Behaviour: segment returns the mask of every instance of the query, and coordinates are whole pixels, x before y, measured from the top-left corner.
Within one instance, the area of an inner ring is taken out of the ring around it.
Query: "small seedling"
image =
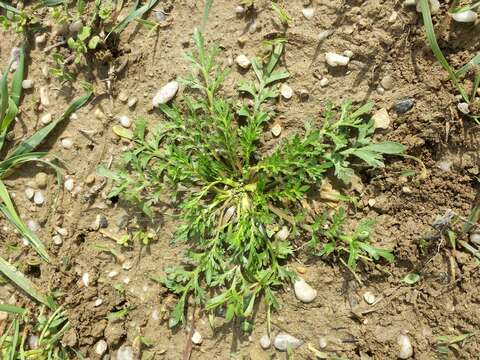
[[[475,334],[471,333],[465,333],[460,335],[447,335],[439,336],[435,339],[436,341],[436,351],[440,354],[444,355],[448,355],[452,353],[452,351],[458,351],[460,347],[464,345],[467,340]]]
[[[283,26],[288,27],[292,18],[284,8],[272,1],[271,6],[273,11],[274,11]]]
[[[97,35],[91,37],[91,26],[83,26],[81,30],[78,34],[76,39],[70,37],[67,41],[69,48],[72,49],[75,55],[75,63],[80,63],[83,57],[89,50],[94,50],[97,46],[100,41],[100,37]]]
[[[252,66],[256,81],[244,81],[238,88],[246,101],[236,107],[231,99],[220,96],[218,92],[227,73],[217,65],[216,58],[220,50],[217,45],[208,51],[202,33],[196,29],[193,36],[197,51],[186,55],[194,71],[183,82],[195,95],[183,98],[182,107],[161,105],[165,120],[148,130],[144,121],[139,121],[131,135],[134,149],[125,153],[123,165],[114,172],[101,167],[98,172],[113,179],[115,186],[110,195],[121,195],[140,206],[146,214],[153,217],[167,189],[180,209],[178,216],[180,224],[175,240],[189,242],[189,250],[185,253],[183,266],[167,269],[166,286],[180,297],[170,319],[170,327],[185,321],[185,311],[190,297],[212,315],[219,308],[225,309],[225,320],[241,319],[246,329],[251,329],[253,311],[256,303],[263,301],[268,313],[279,306],[274,292],[290,284],[296,276],[285,264],[294,251],[287,234],[271,230],[290,226],[287,220],[301,212],[300,203],[310,189],[315,189],[325,178],[327,170],[331,169],[337,179],[347,183],[354,172],[351,163],[356,159],[372,167],[384,167],[383,154],[401,154],[403,146],[394,142],[372,143],[373,121],[366,121],[364,117],[373,106],[368,104],[354,111],[349,103],[344,104],[338,117],[330,105],[319,128],[307,123],[304,130],[279,142],[273,151],[266,153],[261,145],[265,129],[274,115],[271,102],[279,96],[278,82],[289,77],[288,73],[275,70],[283,49],[283,42],[278,42],[265,66],[253,59]],[[338,234],[339,242],[333,249],[350,254],[349,262],[353,268],[358,257],[392,259],[391,253],[367,245],[366,237],[369,223],[353,234]]]

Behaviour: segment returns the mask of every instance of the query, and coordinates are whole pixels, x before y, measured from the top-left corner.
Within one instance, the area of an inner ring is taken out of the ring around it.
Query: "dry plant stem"
[[[362,281],[358,275],[348,266],[342,258],[339,258],[340,261],[350,273],[354,276],[355,280],[359,283],[359,285],[363,287],[364,285]]]

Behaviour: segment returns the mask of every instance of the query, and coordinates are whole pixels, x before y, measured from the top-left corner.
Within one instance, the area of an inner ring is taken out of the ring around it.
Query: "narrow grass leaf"
[[[39,302],[43,304],[47,305],[46,299],[44,295],[38,290],[34,284],[21,273],[13,266],[2,258],[0,256],[0,272],[2,273],[14,283],[23,290],[30,296]]]
[[[204,13],[203,12],[202,26],[202,30],[204,30],[208,19],[209,13],[213,3],[213,0],[205,0]]]
[[[24,315],[26,313],[26,309],[12,305],[6,304],[0,304],[0,311],[6,312],[12,314]]]
[[[16,148],[13,153],[9,155],[7,159],[30,152],[36,148],[55,128],[58,124],[69,118],[71,114],[86,104],[92,95],[92,93],[88,92],[83,96],[72,102],[64,113],[61,118],[51,123],[38,131]]]
[[[139,17],[141,17],[147,12],[154,6],[155,6],[158,1],[159,0],[149,0],[147,3],[137,9],[132,10],[127,16],[116,25],[114,27],[111,31],[107,36],[106,38],[108,38],[109,37],[111,33],[119,34],[127,27],[129,23]]]
[[[14,13],[18,15],[21,14],[21,11],[14,7],[2,1],[0,1],[0,8],[2,8],[6,10]]]

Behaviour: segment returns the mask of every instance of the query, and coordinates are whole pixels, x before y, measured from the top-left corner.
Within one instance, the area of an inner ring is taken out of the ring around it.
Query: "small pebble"
[[[250,67],[251,63],[250,61],[245,55],[241,54],[236,57],[235,61],[239,67],[244,68],[242,69],[247,69]]]
[[[201,344],[203,340],[201,335],[196,329],[192,335],[192,339],[191,337],[192,342],[196,345],[200,345]]]
[[[96,217],[95,222],[95,228],[96,230],[109,227],[108,226],[108,222],[107,218],[103,215],[102,214],[98,214]]]
[[[376,130],[377,129],[387,129],[390,127],[391,119],[387,111],[384,107],[373,114],[372,118],[374,122]]]
[[[121,102],[125,103],[127,102],[129,97],[127,92],[123,90],[121,90],[118,96],[118,98]]]
[[[345,50],[343,54],[345,54],[343,55],[349,58],[353,57],[354,53],[350,50]]]
[[[457,104],[457,107],[460,112],[464,114],[468,114],[470,113],[469,104],[464,102],[460,102],[462,103]]]
[[[47,107],[50,105],[48,93],[48,88],[44,86],[41,86],[39,90],[40,102],[43,107]]]
[[[0,322],[4,321],[8,319],[8,313],[3,311],[0,311]]]
[[[27,222],[27,226],[32,232],[36,232],[41,229],[39,223],[34,220],[28,220]]]
[[[133,262],[129,260],[125,261],[122,265],[122,268],[125,270],[130,270],[133,266]]]
[[[101,120],[105,119],[105,115],[103,111],[99,108],[96,108],[94,112],[94,116],[99,120]]]
[[[282,226],[281,230],[276,233],[274,238],[280,241],[285,241],[288,237],[290,233],[290,232],[287,226]]]
[[[127,106],[130,108],[134,108],[137,103],[137,101],[138,101],[136,97],[133,97],[128,99]]]
[[[63,138],[61,141],[62,147],[67,150],[72,148],[73,146],[73,140],[70,138]]]
[[[326,348],[328,344],[328,342],[326,338],[324,337],[320,337],[319,342],[319,347],[322,349]]]
[[[119,121],[122,126],[126,128],[128,128],[132,125],[132,121],[131,120],[128,116],[124,115],[123,115],[119,117]]]
[[[274,347],[278,350],[283,352],[288,350],[287,349],[289,348],[293,350],[297,349],[299,347],[303,344],[303,341],[291,335],[284,333],[280,333],[275,337],[274,342]]]
[[[22,88],[26,90],[29,89],[33,88],[34,84],[34,81],[30,79],[26,79],[22,81]]]
[[[331,35],[332,35],[334,31],[332,30],[325,30],[321,32],[320,32],[318,36],[318,41],[321,42],[327,38]]]
[[[447,172],[451,170],[451,166],[453,165],[452,161],[451,161],[447,159],[443,159],[439,161],[438,161],[436,165],[438,168],[445,172]]]
[[[61,236],[59,235],[54,235],[52,238],[53,243],[58,246],[59,244],[60,246],[63,242],[63,240]]]
[[[465,23],[472,23],[476,21],[478,16],[477,13],[471,10],[466,10],[468,11],[459,12],[451,14],[451,16],[456,22]]]
[[[377,201],[373,198],[372,198],[368,200],[368,205],[371,207],[375,206],[376,202]]]
[[[270,337],[266,334],[264,334],[260,339],[259,343],[260,343],[261,348],[265,350],[267,349],[271,346],[271,342]]]
[[[239,5],[235,7],[235,12],[238,17],[240,17],[244,15],[246,11],[246,10],[243,6]]]
[[[385,89],[380,85],[378,85],[376,89],[376,90],[379,95],[383,95],[385,93]]]
[[[386,90],[390,90],[392,89],[394,85],[394,81],[393,77],[389,75],[385,75],[382,79],[380,83],[382,87]]]
[[[308,20],[312,19],[313,18],[315,13],[315,9],[312,7],[305,7],[307,8],[303,8],[302,11],[303,16]]]
[[[44,114],[40,117],[40,122],[44,125],[48,125],[52,120],[52,114],[48,113]]]
[[[32,349],[37,349],[39,345],[39,340],[38,336],[34,335],[29,335],[27,339],[27,343],[29,348]]]
[[[72,33],[77,33],[81,31],[83,27],[82,19],[81,21],[80,19],[73,22],[69,25],[69,31]]]
[[[271,129],[272,134],[276,137],[277,137],[281,134],[282,130],[282,128],[280,124],[277,123],[273,125]]]
[[[287,99],[287,100],[292,98],[293,94],[293,89],[289,86],[286,84],[282,84],[281,88],[280,89],[281,94],[283,98]]]
[[[250,34],[254,34],[256,32],[257,28],[257,21],[254,19],[250,24],[248,28],[248,30]]]
[[[33,200],[34,204],[40,206],[44,204],[45,200],[43,193],[40,191],[35,191]]]
[[[409,336],[405,334],[400,334],[397,339],[397,342],[399,346],[399,349],[398,358],[402,359],[406,359],[410,358],[413,354],[413,349]]]
[[[69,118],[72,122],[73,121],[78,120],[78,115],[76,113],[72,113]]]
[[[472,233],[470,236],[470,241],[474,243],[476,245],[480,245],[480,233]]]
[[[70,192],[73,191],[74,187],[74,180],[71,178],[69,178],[64,181],[64,186],[66,190]]]
[[[398,13],[395,11],[393,11],[390,16],[388,20],[389,23],[395,23],[398,17]]]
[[[369,291],[368,291],[364,293],[363,296],[364,299],[367,304],[371,305],[375,303],[376,299],[375,295],[373,293]]]
[[[108,347],[107,343],[106,341],[102,339],[97,342],[95,346],[95,353],[100,356],[102,356],[106,351]]]
[[[113,278],[117,276],[120,273],[116,270],[113,270],[109,272],[108,275],[109,278]]]
[[[134,356],[133,348],[130,346],[122,345],[118,350],[116,358],[116,360],[133,360],[135,359]]]
[[[324,87],[328,86],[329,82],[329,79],[327,78],[322,78],[319,83],[320,83],[321,88],[322,87]]]
[[[158,22],[162,22],[166,20],[167,19],[167,15],[162,11],[154,11],[154,14],[155,18]]]
[[[82,282],[85,287],[88,287],[90,279],[89,273],[83,273],[82,278]]]
[[[300,89],[299,92],[299,97],[302,102],[304,102],[308,100],[310,95],[308,90],[306,89]]]
[[[294,282],[294,288],[295,296],[301,301],[305,303],[309,303],[313,301],[317,296],[317,291],[314,289],[307,283],[302,279],[300,279]]]
[[[68,236],[68,230],[65,228],[55,227],[56,232],[61,235],[64,236]]]
[[[298,273],[303,275],[304,274],[308,271],[307,270],[306,268],[302,266],[298,266],[296,269]]]
[[[350,58],[345,56],[330,52],[325,53],[325,60],[328,65],[332,67],[342,66],[346,66],[349,62]]]
[[[25,195],[28,200],[32,200],[34,196],[35,190],[31,188],[26,188],[25,191]]]
[[[179,88],[179,83],[176,81],[171,81],[161,88],[155,95],[152,100],[152,103],[153,107],[157,107],[161,104],[165,104],[172,100],[173,98],[176,94]]]
[[[97,307],[103,304],[103,300],[100,298],[99,298],[95,300],[94,306]]]
[[[393,106],[393,110],[398,114],[402,114],[407,112],[412,109],[415,103],[415,100],[410,98],[406,98],[408,99],[403,99],[399,101]]]
[[[96,179],[96,177],[94,173],[92,173],[87,176],[85,180],[85,184],[90,186],[94,184]]]
[[[35,38],[35,43],[37,47],[43,47],[46,41],[46,33],[42,33],[44,34],[37,35]]]

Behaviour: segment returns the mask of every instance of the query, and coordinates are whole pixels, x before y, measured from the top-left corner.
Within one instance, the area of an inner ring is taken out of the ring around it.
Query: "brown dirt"
[[[376,109],[387,107],[393,120],[389,129],[377,134],[377,138],[400,141],[407,146],[407,153],[420,158],[428,169],[428,178],[418,182],[398,175],[404,170],[419,166],[409,159],[393,159],[383,170],[361,171],[358,208],[351,212],[352,223],[367,216],[378,221],[373,243],[394,248],[396,262],[383,268],[392,273],[389,277],[375,269],[360,269],[361,287],[341,263],[312,259],[301,252],[290,267],[305,266],[305,279],[320,292],[313,304],[300,305],[290,289],[281,294],[281,309],[272,319],[274,333],[284,330],[319,349],[319,337],[328,339],[327,350],[350,359],[395,359],[397,352],[396,336],[406,330],[412,339],[415,359],[436,359],[435,340],[437,336],[473,332],[477,335],[446,358],[473,359],[479,357],[478,330],[480,323],[480,278],[474,258],[460,249],[454,254],[439,242],[431,223],[448,209],[467,217],[478,191],[480,129],[472,121],[457,114],[454,88],[426,44],[419,14],[399,1],[313,1],[316,16],[308,21],[301,15],[302,0],[284,2],[293,20],[286,34],[288,40],[282,64],[291,74],[288,84],[297,91],[308,89],[309,99],[302,102],[297,93],[290,102],[278,101],[276,118],[284,127],[282,137],[294,132],[307,120],[320,121],[323,107],[328,100],[337,105],[348,98],[356,104],[369,100],[375,101]],[[192,0],[172,0],[159,3],[156,8],[166,10],[172,24],[159,30],[158,36],[147,37],[146,29],[129,26],[120,38],[114,56],[116,65],[128,59],[126,71],[114,82],[114,97],[101,96],[79,111],[77,120],[67,122],[42,148],[61,160],[67,174],[75,179],[75,195],[58,190],[53,172],[34,165],[24,166],[6,182],[24,219],[35,218],[42,226],[41,235],[54,259],[54,264],[39,263],[33,252],[24,247],[7,222],[1,217],[1,253],[19,265],[38,285],[59,292],[58,302],[68,310],[74,333],[72,342],[92,359],[97,359],[92,347],[101,337],[107,340],[111,355],[121,344],[132,344],[139,334],[153,342],[154,359],[180,359],[187,339],[186,330],[172,331],[168,329],[168,312],[175,300],[161,285],[151,279],[162,277],[164,268],[177,262],[182,248],[168,243],[176,224],[168,217],[158,219],[159,236],[149,249],[120,249],[111,238],[91,228],[97,215],[105,215],[109,224],[103,233],[118,236],[126,231],[115,224],[126,216],[134,221],[143,222],[137,210],[122,202],[113,203],[105,197],[109,184],[93,195],[84,181],[98,165],[116,161],[127,144],[115,138],[111,129],[121,114],[154,122],[161,121],[159,115],[148,111],[154,92],[168,81],[186,74],[188,70],[181,53],[192,48],[191,36],[194,27],[200,25],[203,3]],[[209,42],[218,42],[224,50],[223,61],[242,52],[250,57],[261,54],[263,40],[278,29],[273,13],[260,0],[256,33],[243,35],[248,39],[242,49],[237,41],[247,27],[246,19],[235,16],[233,1],[219,0],[214,3],[205,33]],[[285,359],[285,354],[259,349],[258,340],[265,331],[265,315],[260,309],[253,334],[244,337],[233,326],[220,326],[213,331],[203,315],[195,324],[204,337],[203,345],[193,348],[192,359]],[[42,66],[51,65],[51,58],[33,47],[28,56],[28,78],[35,79],[35,88],[26,92],[22,104],[22,113],[13,130],[15,144],[39,127],[38,88],[48,86],[52,104],[48,109],[55,117],[61,114],[70,100],[82,93],[78,80],[71,89],[42,75]],[[459,67],[480,50],[480,25],[451,24],[444,5],[436,20],[440,43],[452,64]],[[43,207],[36,207],[25,199],[23,191],[39,169],[50,173],[47,201]],[[93,81],[97,90],[102,90],[109,65],[97,59],[88,66],[79,66],[80,78]],[[348,49],[355,54],[347,70],[328,70],[324,61],[324,53],[331,50],[340,53]],[[0,29],[0,65],[4,70],[12,47],[18,45],[19,37]],[[111,255],[94,248],[99,244],[117,249],[123,258],[133,262],[133,267],[127,271]],[[396,116],[391,108],[401,98],[413,98],[416,104],[408,113]],[[121,88],[140,99],[133,111],[116,98]],[[69,230],[62,246],[58,247],[50,241],[56,225]],[[394,78],[394,87],[381,95],[375,88],[386,74]],[[11,295],[25,303],[24,296],[5,285],[0,291],[0,299],[12,301]],[[224,91],[233,95],[236,83],[243,75],[233,68]],[[400,280],[412,270],[421,271],[421,280],[411,287]],[[130,309],[126,317],[115,322],[106,321],[107,314],[126,307]],[[365,304],[361,296],[369,289],[380,301],[374,307]],[[295,359],[314,359],[306,344],[295,351]],[[60,146],[60,139],[68,135],[75,140],[75,148],[67,151]],[[450,159],[453,164],[450,171],[442,171],[436,166],[440,159]],[[335,29],[331,36],[319,44],[317,35],[325,29]],[[89,287],[82,286],[81,277],[86,271],[90,277]],[[318,81],[324,75],[331,81],[327,87],[321,88]],[[422,253],[420,243],[430,237],[426,252]],[[105,112],[102,120],[94,115],[97,108]],[[388,21],[393,11],[399,14],[394,22]],[[124,291],[118,291],[111,285],[122,284]],[[112,278],[107,275],[114,270],[119,273]],[[94,186],[102,183],[98,176]],[[104,301],[95,307],[98,298]]]

